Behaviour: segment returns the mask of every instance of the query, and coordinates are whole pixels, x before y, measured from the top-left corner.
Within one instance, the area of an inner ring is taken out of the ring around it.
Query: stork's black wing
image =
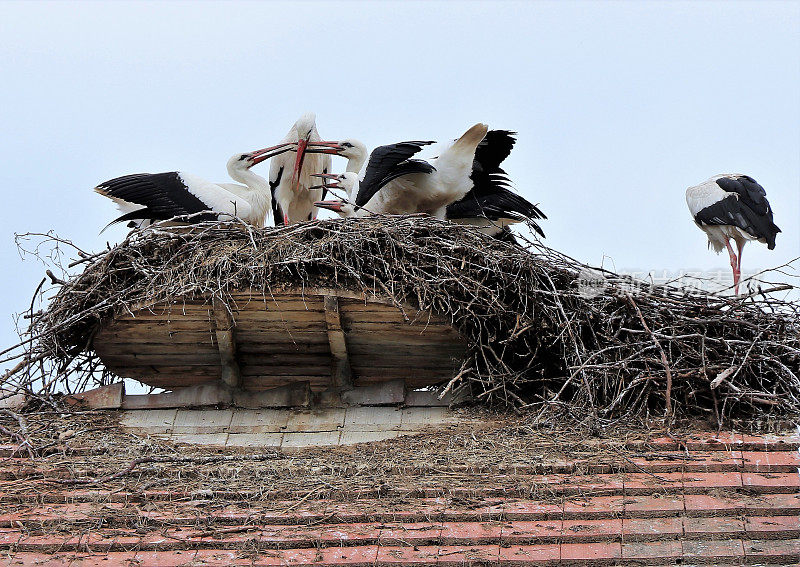
[[[540,236],[544,237],[543,229],[533,219],[547,219],[539,208],[520,195],[505,188],[496,188],[493,193],[485,195],[477,195],[471,192],[462,199],[449,205],[446,210],[446,218],[451,219],[476,218],[485,218],[495,221],[502,219],[529,220],[533,228]]]
[[[735,226],[745,231],[754,237],[765,240],[769,249],[774,249],[776,234],[782,231],[774,224],[772,210],[766,198],[766,193],[762,187],[751,178],[745,176],[737,178],[727,177],[718,179],[717,183],[720,187],[729,192],[728,196],[701,210],[695,216],[695,221],[701,225],[730,225]]]
[[[471,176],[473,187],[461,200],[448,206],[446,214],[448,218],[473,218],[484,217],[494,221],[503,218],[531,221],[532,226],[537,233],[544,237],[543,229],[532,219],[543,219],[547,218],[538,207],[510,189],[511,183],[500,165],[510,154],[516,141],[516,132],[504,130],[493,130],[488,132],[476,149]]]
[[[772,211],[766,197],[766,190],[752,178],[748,176],[723,177],[716,180],[717,185],[726,191],[739,194],[739,199],[755,213],[761,216],[769,216],[772,220]]]
[[[270,179],[269,181],[273,214],[273,221],[276,226],[283,226],[283,215],[276,197],[275,192],[281,180],[284,170],[282,166],[278,171],[274,180]]]
[[[471,176],[473,183],[473,193],[479,195],[486,195],[492,193],[499,188],[510,187],[510,182],[500,165],[509,155],[516,141],[515,132],[504,130],[493,130],[488,132],[476,149]]]
[[[432,141],[408,141],[377,147],[371,152],[365,173],[364,178],[359,184],[359,189],[356,199],[355,205],[360,206],[366,205],[379,189],[392,180],[411,173],[431,173],[435,168],[427,162],[409,159],[421,150],[423,146],[436,143]]]
[[[215,220],[219,217],[214,213],[200,214],[209,211],[209,207],[187,189],[178,172],[169,172],[156,174],[133,174],[113,179],[100,184],[94,190],[105,196],[144,206],[144,208],[121,216],[109,224],[135,219],[165,220],[176,217],[192,215],[190,220],[196,222]]]
[[[516,141],[516,132],[505,130],[490,130],[478,145],[476,149],[474,161],[479,163],[484,169],[491,173],[496,172],[504,173],[500,165],[510,154]]]

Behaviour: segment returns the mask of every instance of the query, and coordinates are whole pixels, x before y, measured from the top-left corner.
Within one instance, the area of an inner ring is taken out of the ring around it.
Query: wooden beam
[[[344,332],[342,328],[339,310],[338,297],[334,295],[324,295],[325,318],[331,354],[333,359],[331,368],[332,384],[334,388],[343,389],[352,389],[352,372],[349,360]]]
[[[235,323],[226,304],[216,297],[213,298],[213,309],[215,328],[222,370],[221,380],[230,387],[238,387],[241,380],[241,375],[239,365],[236,359],[236,346],[234,334]]]

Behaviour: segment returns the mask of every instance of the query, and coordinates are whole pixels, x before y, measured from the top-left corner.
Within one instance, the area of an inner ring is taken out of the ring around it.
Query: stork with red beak
[[[324,198],[324,189],[313,188],[316,182],[313,176],[330,172],[332,160],[329,152],[318,151],[337,144],[325,142],[320,137],[316,127],[314,113],[306,113],[299,118],[281,142],[296,145],[296,149],[281,155],[271,161],[269,180],[272,196],[272,203],[275,225],[287,225],[315,219],[318,211],[314,206],[314,202]],[[307,151],[312,147],[315,151]]]
[[[253,172],[251,168],[261,162],[293,149],[293,144],[283,143],[277,146],[232,156],[227,165],[229,176],[243,185],[231,183],[212,183],[189,173],[178,171],[152,174],[142,173],[123,176],[102,183],[95,188],[96,192],[113,200],[123,214],[111,223],[128,221],[131,227],[146,226],[154,222],[167,220],[179,223],[193,223],[210,220],[239,218],[257,227],[263,227],[271,205],[271,192],[267,180]]]

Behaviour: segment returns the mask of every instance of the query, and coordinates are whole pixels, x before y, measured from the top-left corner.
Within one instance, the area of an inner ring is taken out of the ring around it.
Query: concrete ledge
[[[84,404],[92,409],[117,409],[121,407],[125,394],[124,382],[117,382],[117,383],[70,395],[66,399],[67,403],[72,404]]]
[[[432,429],[449,427],[457,423],[469,423],[468,419],[460,417],[444,407],[399,408],[395,407],[353,407],[306,410],[290,409],[234,409],[214,410],[168,409],[124,411],[122,415],[121,425],[139,434],[148,435],[174,442],[212,446],[277,448],[295,450],[305,447],[329,446],[381,441]]]
[[[122,401],[122,409],[139,409],[193,407],[216,405],[227,405],[233,402],[233,396],[229,387],[220,382],[205,384],[178,389],[174,391],[157,394],[133,395],[125,395]]]
[[[341,397],[344,403],[350,405],[365,405],[369,406],[388,405],[394,405],[403,403],[405,399],[405,382],[402,380],[394,380],[372,385],[358,387],[348,391],[342,392]]]

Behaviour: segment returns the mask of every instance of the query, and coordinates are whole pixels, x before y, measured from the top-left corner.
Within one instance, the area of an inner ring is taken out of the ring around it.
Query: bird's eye
[[[238,161],[241,161],[246,159],[250,156],[247,154],[242,154]]]
[[[348,142],[344,142],[342,145],[342,146],[347,147],[353,147],[353,144],[352,144]]]

